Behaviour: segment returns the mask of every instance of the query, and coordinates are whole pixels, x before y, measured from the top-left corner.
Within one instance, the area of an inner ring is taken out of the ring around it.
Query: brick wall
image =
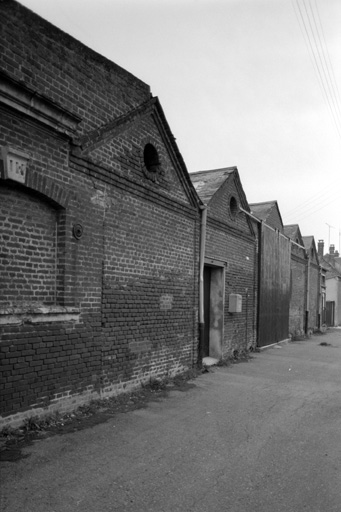
[[[0,301],[3,306],[19,305],[28,301],[36,303],[54,304],[56,299],[56,235],[57,211],[48,204],[37,198],[4,185],[0,190],[0,220],[1,224],[0,243],[2,250],[0,260],[0,265],[2,269],[1,276]]]
[[[233,195],[240,205],[241,201],[240,191],[236,184],[236,178],[232,174],[209,202],[205,257],[225,261],[225,289],[224,312],[224,337],[222,350],[223,356],[230,356],[234,350],[243,351],[254,345],[256,341],[256,320],[255,315],[256,309],[257,279],[257,260],[255,239],[246,214],[231,216],[229,211],[230,199]],[[242,313],[229,313],[229,294],[240,294],[242,298]]]
[[[194,344],[196,337],[197,285],[198,215],[183,203],[170,203],[168,195],[162,199],[159,187],[150,187],[150,192],[159,190],[157,199],[146,201],[145,191],[133,182],[115,176],[115,187],[106,185],[98,197],[99,188],[95,188],[92,192],[97,208],[103,211],[96,216],[102,219],[101,235],[103,247],[102,257],[103,279],[102,299],[103,375],[105,390],[110,390],[113,385],[133,379],[144,378],[151,374],[162,375],[177,368],[181,369],[193,363],[194,357]],[[89,166],[94,173],[96,169],[75,158],[71,166],[79,172],[89,173]],[[113,181],[113,174],[105,179]]]
[[[225,290],[224,313],[224,343],[222,349],[224,356],[230,356],[233,350],[243,351],[247,349],[255,343],[256,339],[256,320],[255,316],[256,286],[255,280],[256,258],[254,241],[224,230],[213,227],[208,221],[206,249],[206,257],[218,259],[227,262],[225,269]],[[230,294],[240,294],[242,297],[242,312],[233,314],[229,313],[229,298]]]
[[[109,122],[113,118],[129,111],[136,106],[149,99],[150,89],[148,85],[139,80],[124,69],[95,52],[14,1],[8,0],[0,4],[1,19],[6,23],[1,23],[0,42],[0,51],[2,66],[12,78],[23,82],[29,87],[47,97],[66,109],[80,116],[82,120],[79,128],[80,134],[92,128],[97,128],[99,123]]]
[[[298,247],[292,244],[291,251],[291,293],[290,300],[289,323],[289,332],[292,336],[304,334],[305,324],[306,300],[307,272],[307,261],[305,257],[305,250]]]
[[[51,409],[56,406],[60,409],[67,408],[82,401],[88,393],[96,393],[100,388],[100,346],[94,342],[94,317],[86,324],[82,325],[71,323],[42,323],[33,325],[25,324],[14,326],[9,325],[1,328],[2,379],[1,404],[2,424],[20,422],[25,416],[25,412],[32,411],[36,413]]]
[[[308,328],[314,331],[318,328],[319,301],[319,286],[320,281],[319,274],[319,268],[316,264],[312,263],[310,265],[309,292],[309,308],[308,306],[309,313]]]
[[[154,375],[178,372],[193,364],[197,358],[198,259],[200,218],[195,195],[158,101],[151,101],[149,87],[129,73],[90,50],[16,3],[9,1],[0,4],[1,16],[7,20],[1,26],[0,49],[0,71],[12,79],[16,93],[32,94],[57,116],[52,120],[39,119],[29,111],[25,116],[11,106],[1,104],[0,145],[26,151],[29,157],[25,186],[1,177],[0,182],[3,212],[0,218],[5,228],[5,262],[9,262],[7,256],[30,258],[33,266],[20,265],[12,277],[9,263],[1,277],[6,277],[7,291],[0,299],[0,344],[3,366],[0,422],[20,422],[26,414],[39,413],[55,408],[70,409],[92,397],[115,393],[134,386]],[[161,162],[157,172],[146,170],[143,154],[147,142],[155,147]],[[61,127],[65,116],[69,119],[81,118],[75,134]],[[20,229],[8,231],[16,222]]]

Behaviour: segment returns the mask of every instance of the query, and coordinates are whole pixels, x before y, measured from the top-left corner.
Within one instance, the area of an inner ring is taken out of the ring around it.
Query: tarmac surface
[[[214,367],[208,373],[200,375],[185,391],[174,390],[143,408],[119,413],[103,422],[85,429],[37,440],[22,449],[22,457],[17,460],[1,462],[1,512],[93,512],[97,511],[162,512],[188,511],[209,512],[341,512],[341,329],[335,329],[307,340],[279,345],[256,354],[247,362],[224,367]]]

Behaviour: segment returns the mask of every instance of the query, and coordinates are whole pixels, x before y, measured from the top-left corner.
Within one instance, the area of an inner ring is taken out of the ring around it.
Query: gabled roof
[[[302,238],[304,245],[307,251],[308,250],[312,247],[312,246],[314,239],[314,237],[312,236],[303,236]]]
[[[271,226],[278,229],[279,227],[278,225],[274,225],[273,220],[276,215],[279,220],[280,224],[281,231],[283,228],[283,223],[281,215],[279,209],[278,204],[276,200],[271,200],[273,201],[269,201],[257,203],[251,203],[249,204],[252,214],[259,219]]]
[[[268,202],[254,203],[250,203],[249,205],[252,213],[256,216],[261,220],[266,221],[272,209],[277,203],[277,201],[266,201]]]
[[[236,166],[219,169],[213,170],[198,171],[200,172],[190,173],[190,177],[195,188],[197,193],[202,201],[207,205],[211,199],[217,191],[231,174],[238,170]]]
[[[297,232],[298,225],[297,224],[293,224],[291,225],[286,225],[283,227],[284,231],[284,234],[288,237],[293,240],[295,240]]]
[[[155,112],[160,122],[158,123],[160,128],[165,135],[164,140],[166,144],[166,137],[169,142],[168,147],[173,153],[178,163],[178,165],[174,167],[177,171],[179,178],[188,194],[193,205],[199,208],[201,203],[200,197],[198,195],[193,185],[191,178],[184,160],[177,144],[176,139],[173,134],[171,130],[158,97],[155,97]]]
[[[290,225],[285,225],[283,228],[284,234],[289,238],[300,245],[303,245],[303,238],[301,234],[300,229],[298,224],[292,224]]]
[[[302,238],[304,246],[307,252],[310,254],[313,252],[316,260],[319,265],[320,263],[319,258],[315,243],[314,236],[303,236]]]
[[[196,192],[189,174],[185,163],[177,145],[176,140],[171,130],[158,97],[151,97],[149,100],[128,112],[93,130],[86,133],[79,138],[74,138],[73,143],[73,152],[79,156],[85,156],[93,150],[105,144],[111,139],[121,134],[130,128],[133,121],[137,118],[141,118],[152,114],[162,136],[167,149],[174,155],[176,163],[175,168],[180,181],[184,187],[193,206],[199,207],[200,203],[200,198]]]
[[[125,131],[130,128],[132,122],[137,118],[151,113],[158,101],[158,97],[152,97],[147,101],[136,107],[124,114],[119,116],[107,123],[90,131],[87,132],[78,138],[76,136],[73,141],[74,145],[78,147],[82,153],[88,152],[95,148],[107,143],[107,140]]]

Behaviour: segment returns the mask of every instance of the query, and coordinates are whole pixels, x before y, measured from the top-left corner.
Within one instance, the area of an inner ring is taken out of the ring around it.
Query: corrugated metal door
[[[262,347],[288,338],[289,326],[290,286],[290,258],[291,254],[290,241],[279,233],[264,225],[262,226],[261,247],[260,277],[259,290],[258,335],[258,346]]]

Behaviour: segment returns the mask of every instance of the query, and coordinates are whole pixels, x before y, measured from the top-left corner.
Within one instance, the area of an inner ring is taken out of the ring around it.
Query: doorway
[[[326,304],[326,323],[328,327],[333,327],[335,322],[335,302],[333,301],[327,301]]]
[[[206,265],[204,267],[204,337],[203,348],[203,357],[212,357],[217,359],[221,359],[222,353],[223,334],[224,326],[224,267],[220,266]]]

